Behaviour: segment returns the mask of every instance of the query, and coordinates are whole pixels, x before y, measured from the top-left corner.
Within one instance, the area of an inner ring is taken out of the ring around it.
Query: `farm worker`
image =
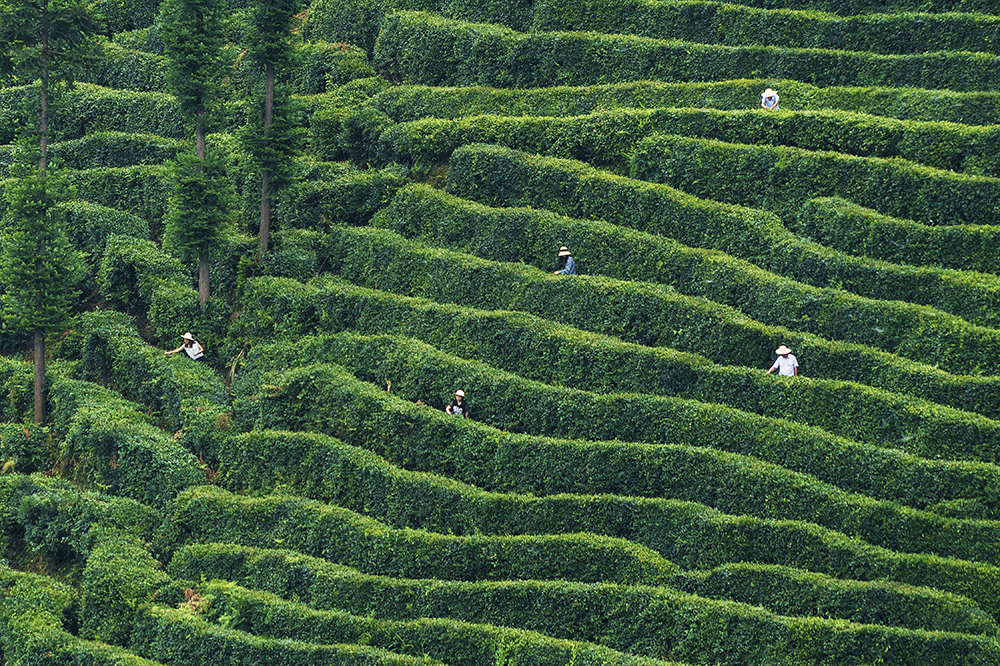
[[[191,333],[187,332],[182,335],[183,342],[181,346],[173,350],[165,352],[165,355],[175,354],[183,350],[191,359],[200,360],[204,357],[203,347],[193,337]]]
[[[761,95],[761,107],[770,110],[779,110],[779,97],[777,93],[769,87]]]
[[[463,390],[460,389],[455,392],[455,397],[451,403],[445,408],[446,413],[459,416],[468,419],[469,417],[469,404],[465,399],[465,395]]]
[[[779,375],[786,376],[798,376],[798,365],[796,357],[791,354],[791,350],[786,345],[781,345],[775,351],[778,357],[770,368],[766,371],[766,375],[777,369]]]
[[[565,257],[565,262],[563,268],[554,272],[554,274],[572,275],[576,275],[575,262],[569,250],[566,246],[561,246],[559,250],[558,256],[561,261]]]

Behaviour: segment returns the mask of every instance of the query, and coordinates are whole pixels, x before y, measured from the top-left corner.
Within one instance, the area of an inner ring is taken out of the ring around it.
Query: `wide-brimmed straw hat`
[[[772,89],[768,88],[760,95],[763,97],[767,97],[775,95],[776,93],[777,92]]]
[[[455,395],[461,397],[465,397],[464,391],[460,389],[455,392]]]
[[[558,256],[560,257],[567,256],[571,256],[571,253],[569,249],[565,246],[561,246],[559,250]]]
[[[779,355],[783,355],[791,353],[791,349],[784,345],[780,345],[775,351],[775,354]]]
[[[182,335],[183,340],[184,339],[193,341],[194,339],[191,333],[187,332]]]

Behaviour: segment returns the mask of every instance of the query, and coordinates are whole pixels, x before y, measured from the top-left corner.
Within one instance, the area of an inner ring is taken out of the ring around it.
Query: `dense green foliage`
[[[997,666],[1000,658],[1000,270],[994,232],[1000,220],[1000,15],[989,0],[210,0],[76,0],[0,0],[0,299],[6,307],[0,342],[0,662],[26,665],[389,664],[719,666]],[[766,88],[780,93],[780,111],[762,108]],[[45,288],[29,299],[22,287],[39,275]],[[799,372],[773,360],[789,346]],[[461,417],[448,406],[464,394]]]

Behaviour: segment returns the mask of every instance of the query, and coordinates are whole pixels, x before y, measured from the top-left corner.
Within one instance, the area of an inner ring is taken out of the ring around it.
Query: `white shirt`
[[[778,357],[772,366],[772,370],[777,369],[779,375],[788,376],[794,376],[794,369],[798,367],[797,358],[792,354],[788,354],[787,357],[783,356]]]
[[[183,347],[184,350],[190,358],[197,360],[203,356],[203,349],[199,343],[195,341],[192,345]]]

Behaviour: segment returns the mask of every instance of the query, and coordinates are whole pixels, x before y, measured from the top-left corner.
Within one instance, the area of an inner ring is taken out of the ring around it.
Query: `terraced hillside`
[[[254,59],[260,4],[230,0],[214,80],[219,99],[207,122],[206,150],[223,174],[233,218],[208,255],[211,298],[200,306],[198,253],[181,256],[173,239],[184,192],[179,170],[195,146],[195,117],[171,92],[171,19],[156,0],[97,1],[105,32],[70,86],[53,86],[48,155],[65,193],[46,218],[86,255],[71,325],[47,336],[46,422],[33,423],[31,339],[10,316],[0,335],[0,536],[0,664],[313,664],[865,666],[998,666],[1000,657],[1000,11],[992,0],[616,0],[312,0],[286,16],[293,59],[277,71],[278,91],[290,93],[273,123],[295,150],[279,160],[267,251],[257,250],[262,204],[263,67]],[[6,73],[0,92],[0,188],[6,192],[0,250],[14,241],[16,198],[37,116],[40,82]],[[779,345],[790,346],[801,365],[797,378],[765,374]],[[188,331],[206,348],[204,362],[168,354]],[[457,389],[469,396],[471,419],[444,412]],[[556,275],[559,247],[571,248],[578,275]],[[780,93],[780,111],[759,108],[765,87]],[[6,308],[12,276],[0,274]],[[13,6],[0,4],[2,29]]]

